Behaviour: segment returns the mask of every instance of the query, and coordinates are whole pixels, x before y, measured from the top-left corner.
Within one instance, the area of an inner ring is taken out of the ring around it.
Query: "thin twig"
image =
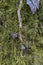
[[[22,4],[22,0],[20,0],[20,3],[17,11],[18,17],[19,29],[19,38],[22,44],[23,41],[22,36],[21,28],[22,30],[22,24],[21,13]]]

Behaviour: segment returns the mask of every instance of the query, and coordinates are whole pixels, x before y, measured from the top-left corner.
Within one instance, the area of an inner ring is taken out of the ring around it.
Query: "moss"
[[[11,38],[10,34],[13,32],[18,33],[19,33],[18,30],[19,30],[18,25],[17,11],[19,3],[19,0],[0,0],[0,65],[43,65],[43,0],[40,1],[40,7],[38,11],[33,15],[30,10],[29,6],[26,5],[26,1],[24,0],[23,2],[23,6],[21,12],[22,17],[23,29],[22,30],[24,38],[25,36],[24,40],[26,41],[26,39],[29,41],[31,41],[31,45],[30,43],[31,49],[31,53],[29,54],[28,55],[25,51],[24,53],[24,57],[21,57],[20,55],[22,51],[21,52],[19,45],[20,47],[20,40],[19,39],[15,39],[15,40]],[[26,45],[25,43],[24,45]]]

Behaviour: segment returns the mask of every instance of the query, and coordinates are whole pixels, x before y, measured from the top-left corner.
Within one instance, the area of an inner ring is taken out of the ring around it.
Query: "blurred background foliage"
[[[19,0],[0,0],[0,65],[43,65],[43,0],[40,1],[40,6],[38,11],[37,9],[37,12],[33,15],[30,10],[29,6],[26,4],[26,0],[23,0],[23,6],[21,12],[22,17],[23,29],[22,30],[24,38],[25,36],[24,41],[26,39],[30,42],[32,43],[30,43],[31,49],[31,53],[29,54],[28,55],[25,51],[24,56],[25,57],[22,57],[20,56],[21,52],[20,47],[19,49],[20,44],[20,40],[18,39],[12,39],[12,37],[10,35],[12,32],[17,33],[19,32],[18,25],[17,11],[19,4]]]

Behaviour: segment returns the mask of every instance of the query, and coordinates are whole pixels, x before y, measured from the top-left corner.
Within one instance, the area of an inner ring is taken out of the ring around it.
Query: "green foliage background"
[[[17,11],[19,3],[19,0],[0,0],[0,65],[43,65],[43,0],[40,1],[40,7],[38,11],[37,9],[37,12],[33,15],[30,10],[29,5],[28,7],[25,0],[23,0],[23,6],[21,12],[22,17],[23,29],[22,29],[24,37],[30,41],[31,43],[31,53],[30,54],[24,53],[24,57],[22,57],[20,56],[21,52],[20,48],[19,50],[20,43],[19,39],[17,39],[13,40],[10,35],[12,32],[16,33],[17,32],[18,34],[19,30],[18,32],[19,28],[18,30],[18,24]]]

